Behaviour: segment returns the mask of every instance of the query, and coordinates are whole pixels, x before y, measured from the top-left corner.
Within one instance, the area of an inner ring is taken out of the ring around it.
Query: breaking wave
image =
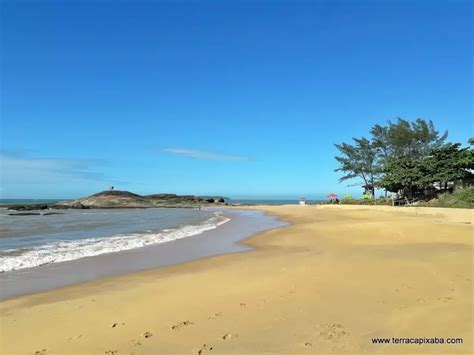
[[[230,220],[217,212],[214,216],[201,223],[192,225],[186,225],[172,229],[165,229],[158,232],[133,233],[127,234],[119,234],[105,237],[93,238],[65,241],[60,241],[32,248],[4,250],[0,252],[0,272],[29,268],[47,264],[73,260],[77,259],[109,253],[139,248],[152,245],[189,237],[200,234],[206,231],[214,229]]]

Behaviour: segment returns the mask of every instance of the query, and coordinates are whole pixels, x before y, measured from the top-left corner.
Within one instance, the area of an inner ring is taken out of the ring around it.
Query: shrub
[[[390,205],[392,204],[391,199],[380,198],[378,199],[344,199],[340,201],[340,204],[351,205]]]
[[[432,200],[419,205],[430,207],[437,207],[460,208],[474,208],[474,187],[468,187],[470,188],[459,189],[452,193],[447,193],[439,195],[438,198]]]

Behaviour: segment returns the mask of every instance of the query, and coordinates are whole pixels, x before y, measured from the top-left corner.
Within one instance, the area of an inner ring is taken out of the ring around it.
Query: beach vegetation
[[[469,187],[467,188],[459,189],[451,193],[445,193],[438,195],[438,197],[428,201],[420,203],[421,206],[432,207],[458,208],[474,208],[474,187]]]
[[[391,205],[393,204],[392,199],[388,198],[373,198],[367,199],[361,198],[363,199],[343,199],[338,203],[345,205]]]
[[[382,171],[377,163],[377,153],[376,148],[372,142],[365,138],[353,138],[354,144],[344,143],[335,145],[341,155],[334,158],[341,164],[336,170],[345,173],[339,180],[340,182],[356,178],[362,180],[366,193],[370,192],[373,197],[375,194],[375,188],[379,175]]]
[[[449,132],[440,133],[435,127],[432,121],[418,119],[412,122],[398,117],[396,122],[389,121],[385,126],[377,124],[370,129],[370,139],[364,138],[353,138],[353,144],[343,143],[335,145],[341,155],[334,157],[341,165],[335,170],[345,173],[339,180],[359,179],[359,183],[364,190],[364,197],[368,194],[374,197],[376,188],[381,188],[388,192],[398,193],[398,197],[414,199],[427,200],[434,198],[441,193],[452,193],[456,188],[469,186],[473,185],[474,153],[472,147],[464,147],[459,143],[446,142]],[[472,146],[474,142],[472,137],[468,143]]]
[[[375,148],[379,163],[383,165],[390,159],[403,157],[415,159],[422,158],[428,156],[432,149],[438,148],[443,146],[448,136],[447,130],[442,134],[436,130],[432,121],[427,121],[420,118],[413,122],[400,118],[395,122],[388,121],[388,125],[384,126],[377,124],[373,126],[370,132],[372,137],[372,143]]]
[[[416,197],[431,197],[441,192],[448,192],[453,190],[456,182],[462,183],[472,178],[473,175],[471,171],[474,167],[474,151],[469,148],[462,148],[459,143],[454,144],[449,143],[439,147],[433,148],[428,156],[415,159],[407,157],[390,158],[384,166],[384,175],[380,183],[380,186],[394,192],[401,191],[407,196],[411,198]]]

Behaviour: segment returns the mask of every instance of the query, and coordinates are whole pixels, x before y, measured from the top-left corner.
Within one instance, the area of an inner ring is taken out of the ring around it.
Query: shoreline
[[[251,247],[239,242],[261,231],[281,227],[285,224],[260,212],[252,212],[240,210],[223,210],[219,208],[212,208],[211,211],[222,212],[229,220],[213,229],[204,231],[199,234],[163,243],[159,243],[148,246],[84,257],[68,261],[52,263],[34,267],[8,271],[0,274],[0,301],[69,286],[137,272],[179,264],[212,256],[249,251]]]
[[[255,249],[250,253],[218,255],[181,264],[103,279],[0,302],[3,332],[1,346],[6,353],[29,352],[46,349],[47,353],[103,353],[108,351],[175,354],[204,352],[212,346],[216,353],[298,353],[380,353],[470,353],[472,349],[472,210],[412,209],[387,209],[376,206],[317,206],[253,206],[248,208],[279,216],[281,220],[292,224],[287,227],[259,233],[240,242]],[[437,346],[421,345],[371,345],[370,338],[396,336],[419,337],[421,328],[424,336],[462,337],[463,344]],[[55,319],[45,326],[44,319]],[[21,343],[13,341],[23,337]]]

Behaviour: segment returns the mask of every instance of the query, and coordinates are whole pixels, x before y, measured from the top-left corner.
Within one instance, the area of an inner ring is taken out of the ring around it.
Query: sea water
[[[86,257],[133,249],[194,236],[208,230],[214,229],[229,220],[219,212],[193,209],[116,209],[41,211],[41,215],[17,216],[9,215],[16,212],[2,208],[0,212],[0,272],[36,267],[42,265],[74,260]],[[47,214],[53,212],[59,214]]]

